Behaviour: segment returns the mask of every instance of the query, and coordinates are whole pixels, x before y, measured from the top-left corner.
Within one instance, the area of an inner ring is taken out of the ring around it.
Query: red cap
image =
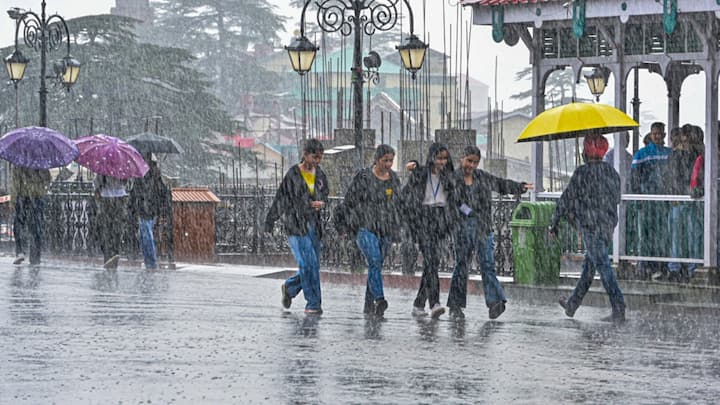
[[[590,134],[585,137],[583,145],[584,153],[588,159],[589,158],[602,159],[605,155],[609,147],[608,142],[605,137],[599,134]]]

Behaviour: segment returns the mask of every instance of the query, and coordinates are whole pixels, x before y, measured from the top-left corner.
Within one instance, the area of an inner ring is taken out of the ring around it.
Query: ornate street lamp
[[[317,51],[319,48],[316,46],[304,36],[304,30],[301,30],[301,36],[294,39],[292,43],[288,46],[285,46],[290,58],[293,70],[300,74],[301,76],[307,73],[311,68],[315,58]]]
[[[405,43],[396,47],[400,54],[404,68],[410,72],[414,80],[416,77],[416,72],[422,68],[426,52],[428,45],[422,42],[418,37],[413,34],[407,37]]]
[[[15,46],[15,51],[5,59],[6,67],[11,80],[17,84],[23,78],[28,59],[18,50],[20,31],[20,27],[23,26],[23,39],[25,44],[40,53],[40,113],[39,126],[47,127],[47,95],[46,78],[58,78],[67,90],[78,80],[81,64],[70,56],[70,36],[66,22],[60,15],[54,14],[48,17],[46,13],[46,2],[43,0],[41,4],[41,15],[31,11],[26,11],[16,8],[11,8],[7,12],[10,17],[16,21]],[[67,56],[53,66],[55,76],[46,76],[47,66],[47,53],[60,47],[63,42],[63,36],[67,44]]]
[[[606,77],[603,71],[598,68],[594,68],[591,74],[584,76],[588,84],[589,89],[592,94],[596,97],[596,102],[598,102],[600,97],[604,92],[606,85]]]
[[[362,36],[363,32],[369,36],[373,35],[376,31],[387,31],[395,27],[398,20],[398,4],[401,0],[306,0],[301,13],[300,34],[291,45],[285,47],[289,54],[293,69],[302,76],[309,71],[319,48],[305,37],[305,14],[310,2],[314,1],[318,8],[317,13],[318,26],[326,33],[339,32],[346,37],[354,33],[354,48],[352,69],[354,138],[355,153],[355,168],[360,169],[363,165],[363,100],[362,89],[364,81],[361,50]],[[414,23],[412,10],[407,0],[403,0],[409,12],[410,33],[405,43],[396,47],[399,52],[405,68],[412,74],[414,80],[416,73],[422,66],[428,45],[425,44],[414,35]]]

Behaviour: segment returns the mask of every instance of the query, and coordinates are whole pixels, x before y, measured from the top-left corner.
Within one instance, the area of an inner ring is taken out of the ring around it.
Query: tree
[[[251,51],[254,46],[272,44],[278,39],[277,32],[283,31],[285,18],[276,13],[276,8],[265,0],[158,0],[154,4],[158,11],[156,21],[147,39],[159,44],[187,49],[196,57],[195,67],[204,73],[213,82],[215,94],[228,105],[232,113],[240,112],[243,106],[239,104],[241,96],[270,89],[278,82],[277,77],[259,65]]]
[[[209,92],[210,84],[199,72],[190,66],[194,59],[186,50],[138,43],[133,32],[134,19],[111,15],[82,17],[67,21],[70,32],[72,55],[82,63],[80,78],[68,93],[59,85],[49,87],[48,102],[49,126],[59,130],[71,137],[102,133],[124,138],[143,131],[150,117],[162,117],[162,133],[177,140],[187,152],[182,156],[170,158],[165,169],[185,178],[185,182],[205,182],[211,175],[210,170],[218,165],[209,163],[214,157],[208,152],[205,140],[216,135],[216,131],[227,131],[231,126],[230,118],[221,102]],[[33,58],[19,87],[21,98],[20,112],[21,126],[37,125],[38,98],[35,92],[39,87],[39,63],[35,51],[25,47],[21,52]],[[2,86],[0,90],[0,119],[7,126],[14,126],[14,96],[12,86]],[[66,48],[62,47],[48,55],[50,61],[63,57]],[[9,54],[13,49],[5,47],[3,54]]]
[[[571,68],[554,72],[548,76],[546,83],[545,91],[546,109],[561,105],[566,104],[572,101],[572,96],[573,74]],[[532,73],[532,65],[516,73],[516,81],[530,80]],[[533,89],[529,89],[512,95],[510,99],[517,100],[527,100],[531,98]],[[532,114],[531,103],[529,103],[517,110],[527,114]],[[581,98],[576,97],[575,101],[588,102],[593,102],[589,99]]]

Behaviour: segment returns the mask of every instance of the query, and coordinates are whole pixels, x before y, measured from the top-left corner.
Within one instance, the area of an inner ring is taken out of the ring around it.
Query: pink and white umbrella
[[[91,170],[96,173],[109,176],[120,179],[141,178],[148,172],[149,167],[139,152],[130,144],[118,138],[102,134],[97,134],[76,139],[75,141],[80,153],[76,160],[81,165]]]

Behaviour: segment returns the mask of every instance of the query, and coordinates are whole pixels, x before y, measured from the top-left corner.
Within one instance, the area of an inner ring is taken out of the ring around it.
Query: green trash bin
[[[555,202],[521,202],[515,210],[511,222],[514,263],[514,279],[516,283],[528,285],[549,284],[555,284],[559,283],[560,265],[560,255],[561,251],[559,239],[550,240],[548,230],[555,207]]]

